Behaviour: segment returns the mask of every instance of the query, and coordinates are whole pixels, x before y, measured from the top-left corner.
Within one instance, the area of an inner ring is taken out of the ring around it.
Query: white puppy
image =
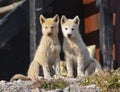
[[[88,75],[93,73],[97,70],[102,71],[102,69],[100,65],[95,59],[91,57],[87,48],[84,42],[83,41],[81,36],[79,32],[79,26],[80,20],[78,16],[77,16],[73,19],[68,19],[64,16],[62,16],[61,20],[61,24],[62,32],[64,36],[63,50],[64,50],[66,62],[67,68],[67,77],[75,77],[77,76],[79,78],[83,77],[84,75]]]

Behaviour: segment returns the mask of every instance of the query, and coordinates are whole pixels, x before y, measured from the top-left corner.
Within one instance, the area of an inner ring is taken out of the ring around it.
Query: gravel
[[[23,81],[19,79],[19,80],[11,82],[9,82],[2,80],[0,82],[0,92],[101,92],[99,88],[100,87],[98,87],[94,84],[86,86],[80,86],[78,82],[78,79],[72,78],[65,78],[64,80],[70,83],[68,86],[63,89],[48,90],[37,88],[33,87],[33,83],[34,85],[35,81]]]

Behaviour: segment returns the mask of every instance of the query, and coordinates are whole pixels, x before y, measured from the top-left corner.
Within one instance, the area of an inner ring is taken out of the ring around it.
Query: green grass
[[[34,87],[39,87],[41,89],[49,90],[54,89],[61,88],[59,89],[64,89],[69,83],[66,82],[62,79],[57,79],[51,80],[47,80],[43,79],[45,80],[39,80],[36,84],[35,82]]]
[[[81,81],[82,80],[78,81],[79,84],[83,86],[87,86],[91,84],[96,84],[99,88],[100,86],[101,91],[103,92],[107,92],[109,90],[113,90],[108,92],[114,92],[112,91],[116,92],[120,92],[120,69],[116,69],[118,70],[111,71],[107,70],[106,72],[105,70],[103,74],[99,73],[90,75],[92,76],[85,77],[85,79]],[[63,89],[69,85],[69,83],[65,81],[63,80],[65,79],[60,79],[48,80],[42,79],[44,80],[37,80],[39,81],[35,83],[34,86],[34,87],[38,87],[42,89],[48,90],[60,88],[61,89]]]
[[[86,77],[84,81],[80,82],[80,85],[86,85],[95,84],[101,88],[102,92],[107,92],[109,88],[110,89],[116,89],[120,90],[120,69],[116,69],[118,70],[110,71],[104,71],[104,73],[103,74],[99,73],[100,74],[94,74],[90,76]]]

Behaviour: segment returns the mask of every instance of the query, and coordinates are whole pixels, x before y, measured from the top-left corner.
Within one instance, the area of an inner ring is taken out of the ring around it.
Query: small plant
[[[110,71],[104,71],[104,73],[102,74],[100,73],[94,74],[85,78],[86,79],[82,82],[80,82],[80,85],[86,85],[95,84],[101,88],[102,92],[107,92],[109,88],[110,89],[118,89],[119,91],[120,87],[120,69],[116,69],[118,70]]]
[[[55,89],[60,88],[60,89],[64,89],[69,83],[68,83],[62,79],[58,79],[48,80],[43,79],[45,80],[38,80],[35,84],[34,82],[33,86],[36,87],[47,90]]]

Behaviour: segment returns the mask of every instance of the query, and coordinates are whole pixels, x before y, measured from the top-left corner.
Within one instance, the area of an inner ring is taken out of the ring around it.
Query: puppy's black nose
[[[67,34],[68,38],[72,37],[71,36],[71,34]]]
[[[48,32],[48,36],[51,36],[52,35],[51,31],[49,34]]]

